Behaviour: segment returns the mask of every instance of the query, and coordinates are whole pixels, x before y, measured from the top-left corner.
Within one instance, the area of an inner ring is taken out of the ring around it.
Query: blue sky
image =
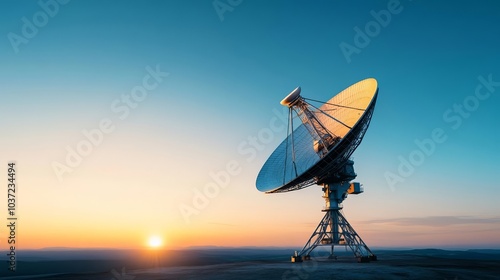
[[[383,228],[363,235],[375,221],[429,217],[430,224],[436,228],[435,217],[478,219],[474,227],[490,233],[498,233],[499,166],[498,161],[500,136],[497,123],[500,87],[496,85],[484,100],[474,99],[476,87],[481,84],[479,77],[500,82],[500,4],[495,1],[470,2],[392,1],[239,1],[220,16],[212,1],[74,1],[58,5],[58,10],[25,44],[13,45],[8,34],[23,36],[23,16],[33,24],[35,14],[45,11],[37,1],[1,1],[0,6],[0,31],[4,39],[0,41],[0,91],[2,96],[0,125],[5,133],[0,142],[0,154],[4,160],[17,160],[24,168],[19,180],[23,179],[26,223],[36,230],[35,211],[48,221],[54,211],[68,212],[66,219],[91,215],[90,202],[109,203],[111,208],[100,214],[103,225],[109,219],[117,219],[118,228],[128,228],[127,210],[149,209],[151,218],[143,224],[148,230],[163,232],[175,243],[176,227],[180,232],[207,229],[222,230],[214,224],[236,225],[243,230],[228,233],[246,237],[241,219],[248,219],[248,226],[276,225],[276,241],[282,228],[319,221],[323,201],[317,187],[290,194],[264,195],[255,190],[255,177],[267,157],[285,136],[285,131],[276,131],[251,160],[237,149],[264,129],[282,108],[278,102],[299,84],[305,97],[326,100],[352,83],[371,76],[378,80],[380,91],[372,123],[363,142],[353,156],[359,181],[365,185],[365,194],[346,200],[346,216],[361,226],[361,237],[378,245],[388,245]],[[60,183],[54,174],[52,162],[65,162],[66,146],[75,147],[83,139],[81,131],[95,129],[103,118],[110,118],[117,127]],[[237,161],[242,169],[220,193],[187,224],[179,211],[179,205],[191,203],[194,189],[211,181],[210,173],[223,170],[230,161]],[[170,73],[123,121],[111,108],[112,103],[141,83],[148,66]],[[386,179],[387,172],[397,174],[401,156],[406,159],[418,148],[414,141],[429,138],[436,127],[442,129],[447,138],[404,180],[391,188]],[[365,33],[369,25],[378,26],[365,46],[356,46],[356,26]],[[312,224],[300,229],[289,242],[280,245],[301,245],[313,228]],[[249,208],[259,205],[260,221],[252,211],[233,216],[228,210],[239,206]],[[308,205],[308,209],[294,219],[286,218],[291,204]],[[454,103],[472,107],[467,117],[460,116],[461,124],[454,130],[459,113],[454,111]],[[407,237],[396,245],[436,245]],[[343,43],[359,48],[347,59],[339,46]],[[391,14],[384,27],[377,22],[372,13]],[[466,236],[456,238],[456,244],[477,244]],[[56,245],[48,236],[45,241],[30,246]],[[177,243],[183,245],[204,245],[179,239]],[[136,207],[136,196],[142,193],[147,195]],[[487,242],[499,245],[500,240],[490,237]],[[415,228],[412,232],[428,232],[428,228]],[[253,245],[270,245],[262,240]],[[451,109],[447,119],[442,116]],[[115,227],[102,230],[112,232]]]

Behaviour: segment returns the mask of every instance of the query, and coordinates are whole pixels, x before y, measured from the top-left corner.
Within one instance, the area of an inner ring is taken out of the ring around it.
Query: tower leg
[[[337,211],[339,220],[339,227],[340,227],[345,241],[345,245],[349,246],[358,260],[358,262],[366,262],[378,260],[376,257],[353,228],[348,222],[346,218],[343,215],[341,211]]]
[[[341,213],[340,209],[330,209],[325,211],[326,213],[302,250],[296,255],[299,259],[304,260],[310,259],[311,252],[318,246],[329,246],[331,247],[329,259],[334,259],[338,258],[334,254],[334,246],[348,246],[354,254],[358,261],[359,262],[368,262],[372,260],[376,260],[376,256],[371,251]]]

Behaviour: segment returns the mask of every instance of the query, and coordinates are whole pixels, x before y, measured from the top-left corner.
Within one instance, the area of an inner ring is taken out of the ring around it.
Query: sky
[[[0,156],[4,168],[0,180],[7,181],[7,163],[16,162],[16,245],[23,250],[51,247],[95,248],[143,248],[151,236],[160,236],[166,249],[196,246],[303,246],[322,217],[323,200],[318,186],[283,194],[263,194],[256,189],[255,181],[262,164],[286,136],[286,109],[278,102],[298,85],[305,97],[325,101],[355,82],[370,77],[378,79],[379,94],[372,122],[361,144],[353,155],[356,173],[366,192],[348,197],[344,204],[344,214],[369,247],[500,248],[500,193],[498,111],[500,100],[500,3],[496,1],[392,1],[265,1],[261,0],[137,1],[60,0],[20,1],[0,1],[0,114]],[[7,220],[7,183],[0,187],[1,219]],[[0,248],[8,248],[6,228],[0,229]]]

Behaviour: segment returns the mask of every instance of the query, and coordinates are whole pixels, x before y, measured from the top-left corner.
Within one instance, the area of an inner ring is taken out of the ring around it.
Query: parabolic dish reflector
[[[315,184],[320,184],[326,180],[334,180],[333,176],[345,165],[349,158],[360,143],[369,125],[377,98],[378,88],[377,81],[371,77],[350,86],[326,102],[310,111],[321,125],[322,129],[328,132],[327,137],[333,136],[333,140],[330,141],[331,145],[321,153],[318,152],[317,142],[304,123],[295,128],[270,156],[263,166],[257,177],[256,185],[258,190],[267,193],[283,192],[297,190]],[[300,87],[293,92],[298,90],[300,94]]]

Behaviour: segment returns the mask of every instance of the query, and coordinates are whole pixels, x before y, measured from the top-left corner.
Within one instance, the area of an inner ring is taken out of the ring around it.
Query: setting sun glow
[[[163,243],[162,239],[158,236],[151,236],[148,241],[148,246],[152,248],[158,248],[162,246],[163,244]]]

